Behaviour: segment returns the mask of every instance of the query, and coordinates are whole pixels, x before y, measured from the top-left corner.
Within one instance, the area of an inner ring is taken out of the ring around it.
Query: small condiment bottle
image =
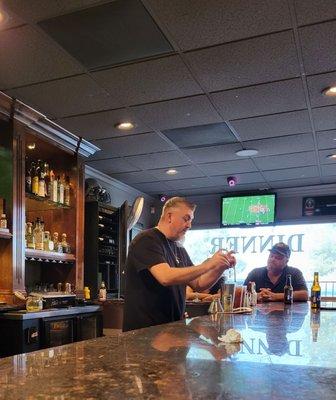
[[[1,214],[0,224],[0,228],[7,229],[7,223],[6,214]]]

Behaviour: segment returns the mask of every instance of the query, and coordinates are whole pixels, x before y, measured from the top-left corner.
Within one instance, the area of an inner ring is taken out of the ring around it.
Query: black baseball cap
[[[272,246],[272,248],[268,250],[272,253],[276,253],[286,257],[289,258],[291,253],[289,246],[282,242],[280,242]]]

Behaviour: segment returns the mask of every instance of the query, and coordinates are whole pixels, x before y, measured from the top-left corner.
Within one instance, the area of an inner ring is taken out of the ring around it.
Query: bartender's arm
[[[229,254],[224,254],[220,249],[210,258],[199,265],[195,266],[180,268],[171,268],[168,263],[160,263],[149,268],[150,272],[158,282],[164,286],[170,286],[174,285],[187,284],[193,288],[194,290],[201,291],[208,289],[222,274],[224,270],[230,268],[233,262],[231,253]]]

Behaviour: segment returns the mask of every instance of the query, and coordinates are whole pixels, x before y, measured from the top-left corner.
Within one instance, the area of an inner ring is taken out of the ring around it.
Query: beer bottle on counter
[[[321,289],[319,282],[319,276],[318,272],[314,272],[314,279],[313,284],[311,290],[311,308],[314,309],[320,309]]]
[[[284,303],[287,304],[292,304],[293,302],[293,288],[290,274],[286,275],[286,283],[284,287]]]

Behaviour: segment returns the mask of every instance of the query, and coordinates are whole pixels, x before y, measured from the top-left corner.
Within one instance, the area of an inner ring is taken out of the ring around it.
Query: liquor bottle
[[[32,193],[36,195],[38,195],[39,185],[39,167],[34,164],[36,163],[32,162],[31,172],[32,178]]]
[[[62,233],[61,238],[61,244],[63,253],[70,253],[70,247],[67,241],[67,237],[66,233]]]
[[[7,229],[7,221],[6,214],[1,214],[0,223],[0,228],[5,229]]]
[[[54,251],[58,252],[59,238],[58,232],[55,232],[54,231],[52,240],[54,244]]]
[[[45,173],[44,164],[41,160],[40,163],[39,174],[38,191],[38,196],[43,197],[45,197]]]
[[[26,241],[27,245],[26,243],[27,248],[31,249],[35,249],[35,241],[32,228],[32,224],[31,222],[27,222],[27,226]]]
[[[321,288],[319,282],[319,276],[318,272],[314,272],[314,279],[313,284],[311,290],[311,308],[314,309],[318,309],[320,308],[321,292]]]
[[[46,161],[44,164],[44,172],[45,190],[45,197],[50,197],[50,190],[49,192],[50,186],[50,176],[49,165]]]
[[[43,244],[44,238],[44,234],[42,226],[39,218],[37,218],[34,230],[33,229],[33,234],[35,242],[35,249],[38,250],[43,250],[44,248],[44,242]]]
[[[64,191],[64,204],[68,206],[70,206],[70,179],[68,176],[65,178]]]
[[[291,275],[289,274],[287,275],[286,276],[286,283],[284,287],[284,303],[287,304],[292,304],[293,302],[293,288],[291,280]]]
[[[25,191],[28,193],[32,193],[32,167],[26,170],[25,183]],[[33,163],[32,164],[33,166]]]
[[[320,329],[320,311],[317,309],[312,309],[311,311],[310,322],[310,326],[311,326],[313,342],[317,342],[319,327]]]
[[[106,289],[105,283],[106,282],[102,281],[101,284],[99,291],[99,295],[98,297],[100,301],[106,301],[107,292]]]
[[[58,175],[57,179],[57,183],[58,201],[60,204],[64,204],[64,186],[63,181],[59,175]]]

